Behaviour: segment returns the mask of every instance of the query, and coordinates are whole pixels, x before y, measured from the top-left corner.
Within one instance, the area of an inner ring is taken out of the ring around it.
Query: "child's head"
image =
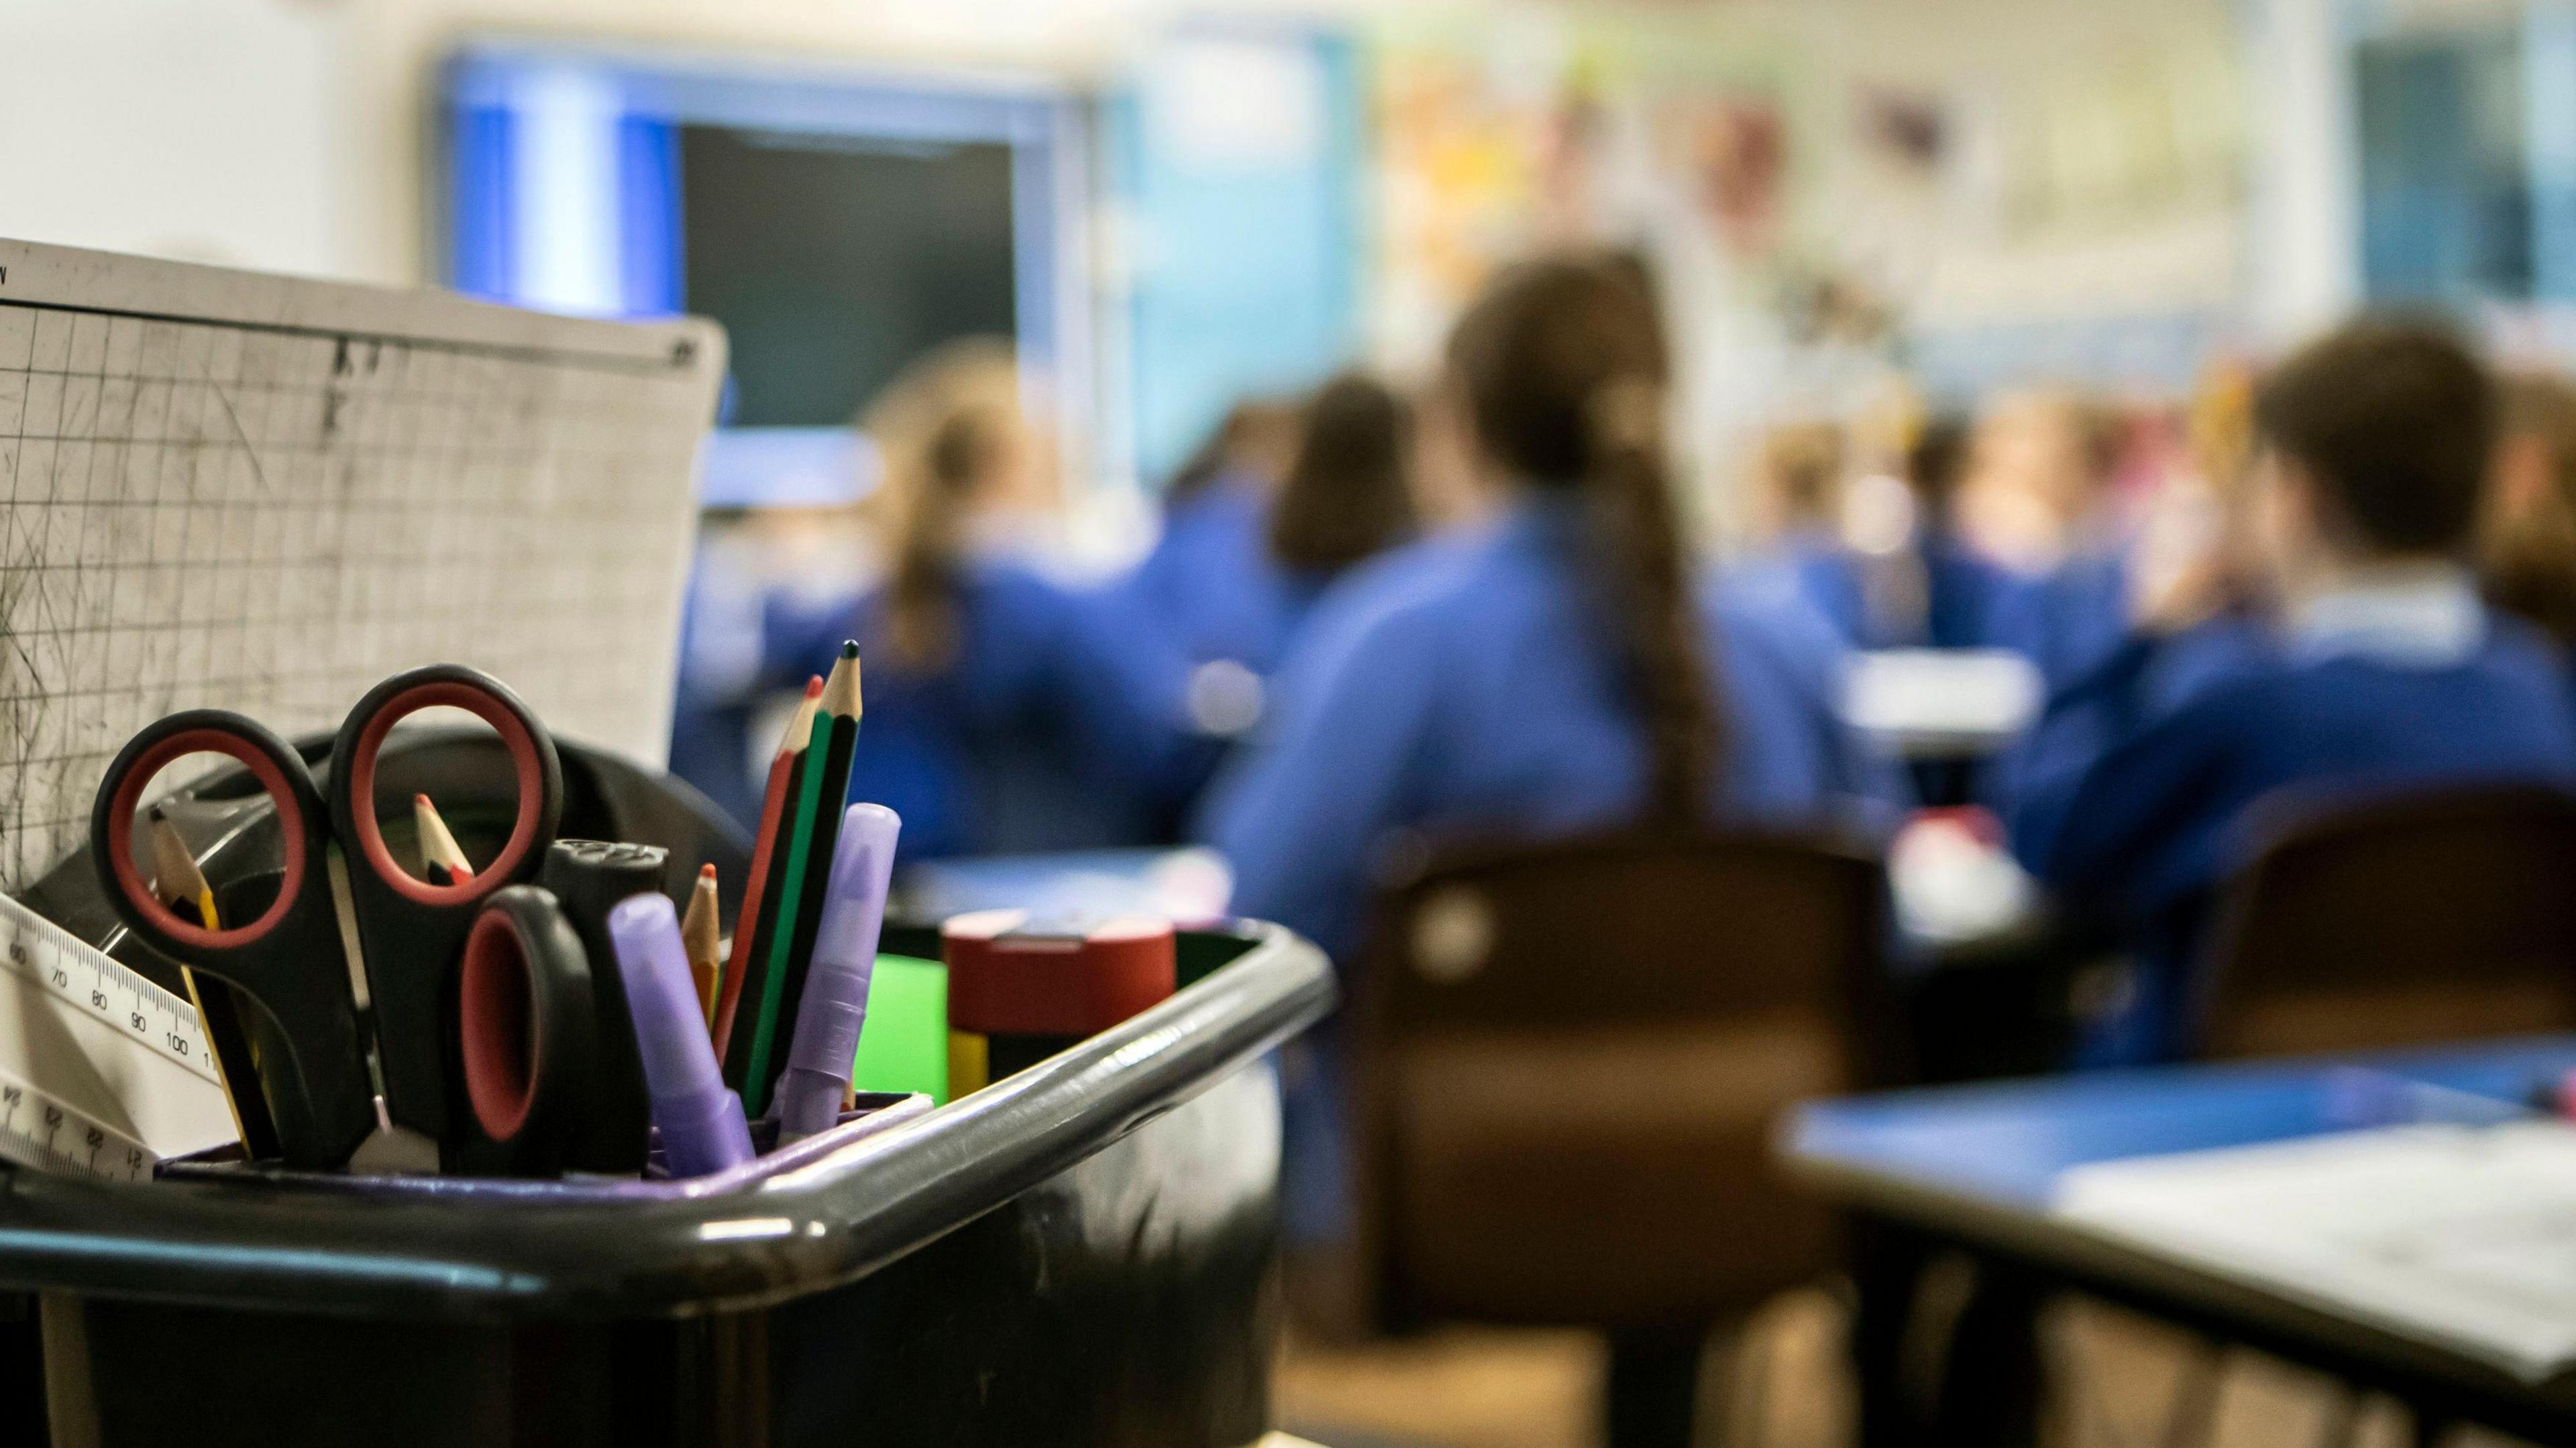
[[[1633,264],[1563,258],[1524,263],[1498,275],[1455,327],[1447,349],[1446,411],[1464,425],[1465,450],[1491,486],[1508,494],[1554,495],[1581,516],[1586,546],[1573,550],[1579,584],[1601,602],[1649,746],[1649,813],[1668,823],[1698,818],[1723,747],[1713,683],[1704,665],[1687,551],[1676,514],[1665,426],[1669,369],[1663,323]]]
[[[1300,437],[1301,411],[1289,402],[1268,398],[1248,398],[1234,405],[1167,480],[1162,502],[1167,509],[1182,506],[1223,480],[1237,475],[1249,479],[1266,492],[1284,477]]]
[[[984,338],[946,344],[913,364],[871,405],[862,422],[883,464],[877,500],[892,554],[887,644],[898,662],[926,665],[942,661],[954,646],[953,595],[958,564],[985,520],[1004,514],[1049,514],[1058,506],[1057,477],[1047,440],[1022,405],[1023,378],[1009,344]]]
[[[2280,583],[2293,588],[2335,569],[2376,562],[2462,558],[2471,546],[2493,445],[2497,411],[2496,387],[2485,367],[2448,331],[2421,323],[2367,319],[2348,324],[2301,349],[2273,370],[2256,399],[2256,426],[2261,443],[2255,507],[2266,561]]]
[[[1956,414],[1937,414],[1925,420],[1905,450],[1905,480],[1914,497],[1919,514],[1937,526],[1946,526],[1969,466],[1972,434],[1971,423]]]
[[[878,450],[885,501],[897,512],[913,515],[926,507],[953,514],[992,508],[1051,509],[1055,482],[1047,445],[1023,406],[1024,377],[1008,342],[980,338],[948,343],[917,360],[880,394],[862,418],[862,427]]]
[[[1410,405],[1382,382],[1353,371],[1331,379],[1307,402],[1298,444],[1273,507],[1268,539],[1273,556],[1289,568],[1321,574],[1333,574],[1401,540],[1416,526],[1411,474],[1413,425]]]
[[[1775,537],[1797,532],[1832,532],[1840,522],[1846,449],[1843,429],[1829,420],[1786,424],[1773,428],[1764,439],[1761,460],[1765,532]]]
[[[2016,568],[2036,572],[2052,566],[2082,543],[2107,498],[2111,435],[2102,410],[2074,392],[2052,389],[2005,392],[1989,400],[1974,424],[1960,482],[1953,491],[1957,524],[1963,534],[1983,552]]]
[[[2576,645],[2576,386],[2560,376],[2526,374],[2505,379],[2502,388],[2498,441],[2480,527],[2480,562],[2487,594],[2499,606],[2537,622],[2563,642]]]

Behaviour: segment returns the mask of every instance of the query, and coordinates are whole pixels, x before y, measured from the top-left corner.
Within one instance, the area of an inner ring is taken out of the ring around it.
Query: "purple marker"
[[[791,1049],[776,1091],[781,1144],[825,1131],[836,1123],[859,1043],[901,821],[894,811],[871,802],[848,807],[835,849],[812,960],[795,1016]]]
[[[623,982],[648,1091],[653,1122],[659,1131],[668,1170],[673,1178],[702,1176],[750,1161],[755,1155],[738,1095],[724,1087],[697,998],[674,906],[666,896],[652,892],[628,897],[609,910],[606,923]]]

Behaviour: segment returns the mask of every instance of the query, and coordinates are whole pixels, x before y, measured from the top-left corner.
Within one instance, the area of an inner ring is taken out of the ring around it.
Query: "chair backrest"
[[[1384,1326],[1443,1319],[1643,1326],[1702,1324],[1751,1306],[1830,1267],[1838,1246],[1830,1214],[1776,1175],[1771,1152],[1774,1118],[1791,1101],[1871,1083],[1894,1040],[1881,1003],[1887,921],[1883,864],[1870,852],[1806,836],[1606,837],[1450,853],[1381,897],[1352,1022],[1361,1272]]]
[[[2576,798],[2542,787],[2450,787],[2341,804],[2284,798],[2252,821],[2258,852],[2222,890],[2208,940],[2201,1036],[2205,1055],[2231,1057],[2387,1047],[2576,1029]]]

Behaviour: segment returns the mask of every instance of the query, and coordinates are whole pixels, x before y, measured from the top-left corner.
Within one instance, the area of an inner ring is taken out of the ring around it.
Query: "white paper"
[[[1853,726],[1906,750],[2000,746],[2030,724],[2043,702],[2043,684],[2035,667],[2020,655],[2001,650],[1903,649],[1864,653],[1854,657],[1845,683],[1844,716]]]
[[[0,241],[0,892],[17,892],[82,843],[103,767],[138,728],[177,708],[229,707],[285,735],[331,728],[388,673],[434,661],[478,665],[520,692],[555,732],[658,764],[666,750],[681,595],[694,521],[692,470],[725,365],[721,330],[695,319],[639,326],[538,315],[433,293],[358,287]]]
[[[2059,1180],[2056,1216],[2136,1247],[2487,1361],[2529,1382],[2543,1382],[2576,1363],[2576,1128],[2552,1120],[2485,1127],[2407,1126],[2266,1145],[2079,1167]]]

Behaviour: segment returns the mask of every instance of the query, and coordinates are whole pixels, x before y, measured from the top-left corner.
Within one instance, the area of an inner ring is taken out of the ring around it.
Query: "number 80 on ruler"
[[[147,1177],[160,1157],[219,1144],[235,1136],[195,1007],[4,896],[0,898],[0,1060],[0,1157],[42,1169],[123,1181]]]

